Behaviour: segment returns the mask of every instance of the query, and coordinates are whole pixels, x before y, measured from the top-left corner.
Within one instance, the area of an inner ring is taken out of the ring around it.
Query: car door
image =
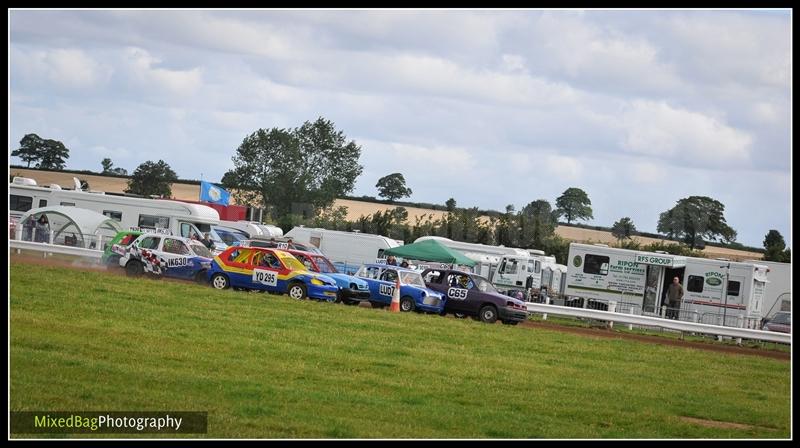
[[[161,249],[158,254],[166,276],[187,279],[192,277],[193,265],[191,259],[192,255],[187,245],[180,239],[165,237],[162,242]]]
[[[464,274],[452,272],[445,277],[446,284],[442,285],[443,291],[446,295],[447,299],[445,307],[448,312],[456,312],[467,313],[471,312],[468,299],[469,295],[469,289],[461,282],[462,278],[469,278]],[[473,313],[477,313],[476,309]],[[469,286],[468,282],[466,286]]]
[[[250,259],[248,268],[253,270],[251,280],[254,286],[258,288],[273,292],[282,292],[285,288],[285,280],[280,282],[281,271],[288,271],[281,263],[277,255],[273,252],[269,250],[256,250]]]

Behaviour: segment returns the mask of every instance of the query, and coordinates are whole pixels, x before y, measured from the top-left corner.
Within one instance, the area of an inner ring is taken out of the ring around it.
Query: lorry
[[[659,252],[648,252],[609,247],[605,245],[594,245],[570,243],[565,291],[565,304],[586,307],[606,307],[613,301],[625,306],[618,309],[645,315],[664,317],[667,306],[665,299],[667,288],[674,277],[678,278],[685,291],[679,308],[671,310],[676,319],[703,323],[756,328],[760,321],[768,268],[756,263],[687,257]]]
[[[557,264],[554,256],[546,256],[543,251],[534,249],[526,249],[461,242],[437,236],[425,236],[418,238],[415,242],[434,239],[446,246],[459,251],[477,263],[472,271],[486,278],[500,291],[508,295],[514,295],[517,291],[522,291],[525,297],[530,300],[538,297],[542,286],[543,263]]]
[[[383,252],[388,249],[401,246],[403,242],[380,235],[369,234],[358,232],[337,231],[318,228],[295,227],[285,234],[286,238],[318,248],[334,263],[339,271],[351,275],[356,272],[362,264],[373,263],[380,259],[385,259]]]
[[[9,210],[10,220],[18,219],[28,210],[50,205],[71,206],[95,211],[118,221],[123,229],[137,230],[148,229],[167,229],[175,236],[202,238],[202,234],[210,232],[212,226],[219,224],[219,216],[217,211],[205,205],[108,193],[97,191],[82,191],[79,182],[75,177],[75,185],[73,190],[62,189],[60,185],[52,184],[47,187],[37,185],[35,179],[15,177],[9,185]]]

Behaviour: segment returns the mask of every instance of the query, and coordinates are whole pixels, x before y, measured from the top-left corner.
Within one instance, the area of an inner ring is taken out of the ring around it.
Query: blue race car
[[[282,250],[256,247],[245,247],[231,246],[213,259],[207,276],[212,286],[217,289],[226,289],[230,287],[252,290],[262,290],[281,294],[285,293],[294,299],[301,300],[307,297],[324,301],[335,301],[339,289],[335,281],[328,276],[310,271],[292,255]]]
[[[374,308],[382,308],[391,303],[393,293],[398,277],[400,281],[400,310],[406,312],[415,310],[440,314],[444,311],[446,299],[442,294],[426,287],[422,277],[419,272],[413,270],[385,264],[365,264],[357,271],[356,276],[365,280],[369,285],[371,295],[370,302]]]
[[[339,288],[337,298],[337,302],[341,302],[348,305],[357,305],[363,301],[368,301],[371,295],[368,283],[364,280],[360,278],[338,272],[332,263],[323,255],[300,250],[288,249],[284,250],[291,254],[301,262],[311,271],[324,274],[335,280]]]

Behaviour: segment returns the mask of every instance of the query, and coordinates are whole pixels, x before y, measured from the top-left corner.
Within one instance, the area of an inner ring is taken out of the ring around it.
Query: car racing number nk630
[[[264,284],[270,286],[277,286],[277,273],[273,271],[255,269],[253,271],[252,282]]]
[[[460,300],[466,300],[467,298],[468,290],[466,289],[452,287],[447,290],[447,295],[449,299]]]

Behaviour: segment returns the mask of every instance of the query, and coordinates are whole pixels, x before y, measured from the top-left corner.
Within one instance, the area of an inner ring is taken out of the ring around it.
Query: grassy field
[[[11,410],[192,410],[209,412],[209,438],[786,438],[790,436],[790,363],[753,356],[739,356],[620,340],[597,339],[553,331],[481,323],[429,315],[406,314],[314,302],[296,302],[284,296],[216,290],[194,284],[141,279],[12,262],[11,271]]]

